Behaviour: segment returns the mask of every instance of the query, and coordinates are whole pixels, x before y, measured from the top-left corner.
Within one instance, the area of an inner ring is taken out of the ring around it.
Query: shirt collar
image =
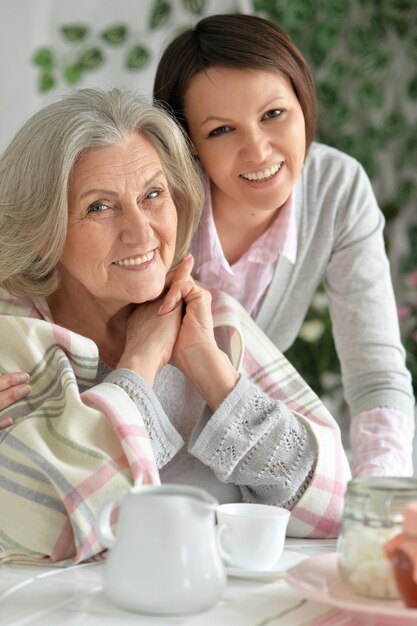
[[[297,227],[295,215],[295,189],[293,189],[288,199],[281,208],[276,218],[269,228],[253,243],[251,247],[234,266],[248,262],[264,264],[275,263],[279,255],[285,256],[291,263],[295,264],[297,253]],[[210,185],[208,177],[205,173],[204,178],[205,198],[201,220],[193,242],[192,251],[196,259],[196,264],[199,268],[210,264],[211,269],[224,278],[230,280],[234,275],[233,270],[224,255],[215,224],[213,215]]]

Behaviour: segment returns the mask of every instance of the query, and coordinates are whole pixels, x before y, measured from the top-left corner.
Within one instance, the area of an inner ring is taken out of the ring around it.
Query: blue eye
[[[100,202],[93,202],[87,209],[87,213],[100,213],[104,211],[108,208],[104,203]]]
[[[159,189],[154,189],[150,192],[147,194],[146,199],[150,199],[151,200],[155,199],[159,197],[162,191],[162,190],[158,188]]]

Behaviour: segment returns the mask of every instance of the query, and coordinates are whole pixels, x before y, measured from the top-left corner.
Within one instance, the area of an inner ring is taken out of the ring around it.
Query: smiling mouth
[[[270,167],[260,171],[256,172],[250,172],[241,174],[240,176],[245,179],[251,181],[263,181],[268,179],[275,175],[279,171],[283,165],[283,161],[275,164]]]
[[[155,255],[155,250],[153,250],[142,256],[132,257],[119,260],[113,262],[112,264],[122,266],[138,266],[147,262],[153,259]]]

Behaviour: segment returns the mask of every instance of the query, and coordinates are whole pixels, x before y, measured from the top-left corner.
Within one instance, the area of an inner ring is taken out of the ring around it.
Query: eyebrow
[[[79,198],[81,200],[92,195],[97,196],[103,195],[112,197],[116,198],[119,194],[111,190],[103,188],[94,188],[86,190]],[[154,182],[154,180],[161,176],[165,176],[163,170],[159,170],[143,183],[144,189]]]
[[[201,122],[201,126],[213,121],[226,123],[235,121],[232,119],[227,117],[215,115],[211,115],[206,118]],[[263,104],[260,108],[258,112],[260,112],[270,105],[273,102],[277,100],[288,100],[288,96],[283,96],[277,95],[270,100]]]

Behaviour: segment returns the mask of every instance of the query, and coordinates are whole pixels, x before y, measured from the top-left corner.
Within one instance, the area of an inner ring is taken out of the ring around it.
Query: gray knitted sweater
[[[328,298],[336,347],[341,364],[345,395],[353,417],[363,411],[377,407],[392,407],[412,417],[414,404],[410,375],[405,366],[405,353],[400,341],[398,320],[388,261],[385,251],[383,237],[384,218],[378,206],[368,178],[362,167],[354,158],[328,146],[313,142],[295,190],[295,206],[298,234],[297,260],[294,265],[283,256],[279,258],[272,282],[255,321],[281,351],[285,352],[295,340],[317,287],[323,280]]]
[[[101,360],[96,382],[106,381],[121,386],[141,410],[150,439],[162,482],[187,484],[204,488],[215,496],[220,503],[241,501],[256,502],[292,509],[301,497],[313,476],[317,453],[314,436],[293,414],[283,402],[269,398],[257,385],[242,377],[214,414],[209,410],[201,396],[180,371],[170,365],[164,366],[151,389],[140,376],[127,369],[110,370]]]

